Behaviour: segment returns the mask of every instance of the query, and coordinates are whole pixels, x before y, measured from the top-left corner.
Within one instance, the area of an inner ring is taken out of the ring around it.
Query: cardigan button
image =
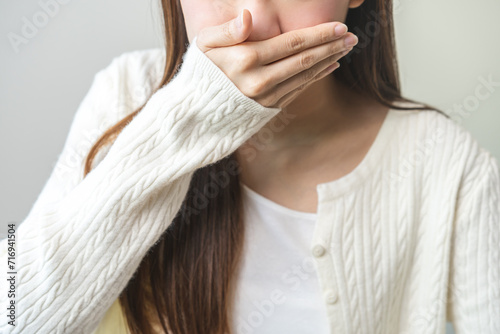
[[[325,298],[326,302],[330,304],[334,304],[337,300],[337,295],[335,291],[334,290],[330,290],[325,294]]]
[[[325,248],[321,245],[318,244],[313,247],[312,252],[315,257],[321,257],[325,252]]]

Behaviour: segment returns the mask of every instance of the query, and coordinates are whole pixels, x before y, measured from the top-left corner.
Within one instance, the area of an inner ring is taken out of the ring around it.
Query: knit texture
[[[118,328],[117,299],[148,250],[156,242],[178,211],[187,191],[194,170],[216,161],[233,152],[279,112],[278,108],[266,108],[244,95],[196,46],[194,39],[183,58],[184,62],[175,78],[153,95],[144,108],[122,132],[111,147],[100,155],[92,172],[83,180],[83,159],[94,140],[111,125],[141,105],[161,77],[164,51],[157,49],[128,52],[114,59],[108,67],[96,74],[93,84],[76,112],[65,146],[49,179],[27,217],[17,228],[17,248],[16,327],[8,326],[5,308],[9,300],[4,289],[5,269],[2,274],[0,333],[90,333],[107,328]],[[452,322],[457,334],[500,334],[500,180],[498,163],[489,152],[480,147],[471,135],[455,122],[432,110],[391,110],[375,142],[360,165],[340,179],[318,185],[318,214],[311,246],[331,333],[402,334],[443,334],[447,320]],[[6,239],[0,242],[0,261],[7,264]]]
[[[219,160],[231,153],[281,110],[277,108],[267,108],[242,94],[217,66],[197,48],[195,38],[183,58],[183,65],[173,80],[154,94],[140,113],[123,130],[105,157],[89,174],[74,187],[70,185],[72,178],[62,178],[55,172],[63,170],[63,166],[56,168],[33,210],[17,229],[17,286],[16,290],[17,324],[14,328],[6,323],[6,308],[2,307],[0,333],[90,333],[124,288],[148,250],[158,239],[174,218],[187,192],[190,180],[195,170]],[[120,84],[111,76],[119,70],[128,75],[135,68],[123,68],[129,57],[121,57],[112,62],[110,67],[98,73],[90,90],[78,110],[65,147],[57,164],[66,165],[70,150],[81,145],[85,131],[98,127],[102,112],[114,114],[116,106],[116,85]],[[7,263],[6,241],[2,240],[0,246],[2,263]],[[0,305],[8,305],[7,292],[2,288]],[[80,167],[84,157],[79,157]]]

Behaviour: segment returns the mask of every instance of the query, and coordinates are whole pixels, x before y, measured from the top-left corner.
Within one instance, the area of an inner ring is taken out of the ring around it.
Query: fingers
[[[336,40],[342,36],[347,32],[347,27],[339,22],[328,22],[314,26],[292,31],[282,34],[270,39],[265,40],[261,42],[257,51],[258,59],[260,65],[264,65],[272,63],[278,60],[295,54],[315,46]],[[338,28],[338,34],[335,28]]]
[[[240,43],[247,39],[251,29],[248,28],[252,26],[252,18],[251,14],[247,9],[243,9],[239,16],[234,19],[217,26],[207,27],[201,30],[198,35],[197,41],[197,45],[200,50],[204,52],[208,51],[213,48],[235,45]]]
[[[335,70],[339,68],[340,64],[336,62],[319,72],[314,79],[310,81],[305,85],[302,86],[301,89],[297,89],[293,91],[290,92],[281,98],[276,104],[276,106],[280,108],[284,108],[290,103],[300,94],[302,90],[308,87],[312,83],[324,78],[325,77],[330,74]]]
[[[243,43],[248,37],[252,29],[252,17],[250,12],[244,8],[240,16],[221,25],[202,29],[198,35],[197,42],[199,49],[203,52],[230,78],[240,91],[264,106],[276,107],[276,103],[288,103],[302,90],[313,82],[318,80],[332,72],[330,66],[352,49],[357,42],[357,37],[351,33],[347,33],[347,27],[339,22],[329,22],[279,35],[273,38],[261,41]],[[238,53],[239,60],[235,65],[234,57],[227,57],[233,51]],[[351,45],[346,43],[346,37],[353,37],[354,41]],[[241,18],[241,25],[237,24]],[[240,65],[246,63],[245,67]]]
[[[342,56],[341,53],[352,49],[353,45],[345,45],[344,38],[334,40],[334,41],[310,48],[300,53],[273,63],[264,67],[263,71],[269,79],[265,82],[271,86],[277,85],[302,72],[307,71],[319,63],[326,59],[328,61],[319,67],[324,67],[336,61]],[[315,73],[316,69],[314,69],[308,73],[304,73],[305,76]],[[349,36],[354,34],[348,34],[343,37]]]
[[[279,98],[278,101],[268,101],[269,104],[274,105],[281,108],[295,98],[300,92],[308,87],[312,83],[321,79],[332,72],[340,66],[337,61],[343,56],[347,54],[350,50],[349,49],[339,53],[338,53],[321,61],[309,69],[291,77],[280,84],[276,86],[272,96],[267,97],[268,100]]]

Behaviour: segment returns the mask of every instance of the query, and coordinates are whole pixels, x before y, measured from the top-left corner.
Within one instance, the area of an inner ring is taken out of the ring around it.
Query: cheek
[[[234,18],[238,14],[233,14],[234,10],[231,9],[227,4],[223,5],[216,1],[211,2],[209,1],[189,1],[182,4],[182,8],[187,32],[190,41],[197,35],[199,31],[206,27],[220,25]]]
[[[282,16],[281,25],[282,31],[285,32],[317,25],[323,23],[337,21],[343,22],[348,8],[341,3],[331,0],[329,1],[306,1],[302,3],[298,1],[294,1],[292,6],[290,6]]]
[[[268,24],[277,24],[279,21],[279,27],[282,33],[303,28],[314,26],[322,23],[336,21],[344,21],[348,9],[347,0],[289,0],[285,1],[277,0],[272,7],[280,9],[271,10],[264,14]],[[190,42],[196,36],[201,29],[210,26],[220,25],[234,18],[239,12],[237,8],[231,3],[225,0],[199,1],[186,0],[181,2],[188,36]]]

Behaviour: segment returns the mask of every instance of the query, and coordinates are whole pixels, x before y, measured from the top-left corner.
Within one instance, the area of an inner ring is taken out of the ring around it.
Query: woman
[[[166,36],[166,52],[156,49],[124,53],[96,75],[93,85],[77,111],[63,151],[52,174],[25,221],[17,228],[15,312],[8,311],[9,321],[14,317],[16,326],[2,322],[0,332],[13,333],[443,333],[446,320],[452,321],[457,333],[499,333],[500,180],[497,161],[464,130],[439,111],[400,97],[390,1],[336,0],[315,3],[249,2],[235,4],[180,0],[162,2]],[[350,35],[341,24],[367,32],[368,40],[354,48],[344,43]],[[115,122],[85,154],[76,154],[87,140],[89,132]],[[84,168],[67,168],[69,158],[76,155]],[[5,292],[1,294],[2,305],[13,304]],[[343,65],[331,75],[337,61]]]

